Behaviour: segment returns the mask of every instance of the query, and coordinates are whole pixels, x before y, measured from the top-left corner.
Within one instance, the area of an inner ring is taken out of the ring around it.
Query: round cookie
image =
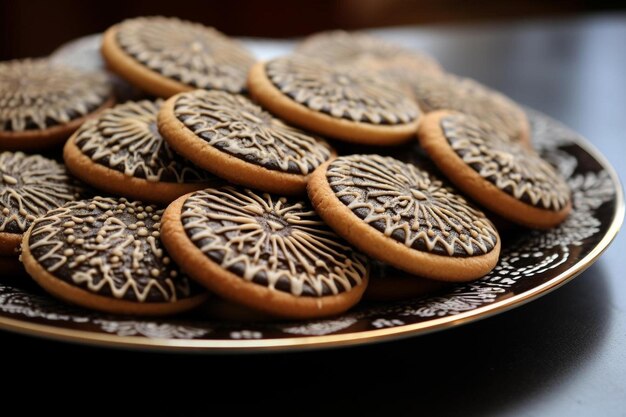
[[[113,88],[115,97],[117,102],[122,103],[130,100],[137,101],[144,99],[149,98],[146,93],[133,86],[113,73],[107,71],[104,60],[100,51],[102,42],[103,35],[100,33],[77,38],[60,46],[48,56],[51,62],[85,71],[101,72],[107,76],[111,83]]]
[[[39,150],[62,144],[85,120],[113,104],[112,87],[105,74],[94,72],[86,72],[53,63],[45,59],[27,59],[0,62],[0,150]]]
[[[445,282],[427,279],[410,274],[379,261],[371,261],[370,276],[368,286],[364,295],[364,299],[374,301],[390,301],[405,300],[422,296],[447,288],[450,284]]]
[[[340,64],[344,65],[367,66],[379,73],[406,84],[410,84],[415,73],[433,73],[438,74],[443,71],[440,64],[432,57],[400,46],[362,32],[348,32],[339,30],[318,33],[308,37],[296,47],[295,53],[319,59],[334,65]]]
[[[420,112],[409,94],[398,85],[370,70],[349,65],[334,65],[300,55],[293,55],[258,63],[253,66],[248,77],[248,86],[250,93],[262,106],[283,119],[293,124],[323,135],[350,142],[381,146],[397,144],[407,141],[415,131],[419,122]]]
[[[566,218],[571,208],[570,190],[566,182],[550,164],[542,159],[536,152],[519,143],[511,142],[506,134],[471,116],[459,113],[442,111],[428,114],[418,132],[420,143],[441,171],[459,188],[485,207],[507,219],[528,227],[539,228],[549,228],[557,225]]]
[[[231,182],[271,192],[286,194],[304,193],[309,174],[331,157],[333,152],[328,144],[322,139],[286,125],[244,96],[217,91],[196,90],[170,98],[164,105],[158,117],[160,131],[171,146],[178,153],[203,168]]]
[[[172,151],[157,129],[157,114],[162,104],[161,100],[153,101],[128,102],[106,110],[96,118],[88,121],[67,141],[64,150],[64,159],[67,167],[73,174],[85,182],[101,190],[135,199],[166,204],[184,194],[216,184],[219,180],[203,170],[198,168]]]
[[[247,72],[254,62],[253,56],[241,45],[213,28],[175,18],[156,17],[140,17],[126,20],[110,28],[105,32],[102,45],[102,54],[109,68],[132,84],[154,95],[167,98],[180,92],[196,89],[216,89],[239,93],[245,90]]]
[[[161,315],[172,314],[188,310],[202,303],[208,297],[203,290],[192,283],[171,260],[160,242],[160,225],[162,210],[136,201],[131,203],[125,199],[96,197],[89,200],[71,202],[50,212],[36,220],[24,236],[22,244],[22,262],[33,279],[54,296],[68,302],[92,309],[111,313],[145,315]]]
[[[22,239],[23,234],[37,217],[68,202],[79,198],[82,191],[77,182],[70,177],[63,165],[53,160],[37,155],[30,156],[20,152],[1,152],[0,157],[0,256],[12,256],[17,257],[17,249]]]
[[[507,134],[513,140],[517,140],[530,146],[530,126],[525,113],[521,107],[502,94],[483,85],[472,79],[459,77],[449,74],[415,74],[412,81],[414,95],[421,109],[425,113],[440,110],[448,110],[457,111],[471,115],[491,125],[495,128]]]
[[[346,311],[360,300],[368,282],[368,267],[366,259],[351,248],[330,230],[319,218],[307,202],[295,200],[228,186],[220,188],[202,190],[179,198],[168,207],[163,218],[162,239],[172,256],[191,277],[223,298],[278,317],[299,319],[330,316]]]
[[[495,267],[499,255],[501,242],[497,231],[481,211],[471,205],[460,195],[427,172],[411,164],[404,163],[393,158],[376,155],[350,155],[340,157],[324,165],[314,172],[308,184],[308,194],[317,212],[331,228],[353,245],[374,258],[415,275],[437,280],[463,282],[481,277]]]

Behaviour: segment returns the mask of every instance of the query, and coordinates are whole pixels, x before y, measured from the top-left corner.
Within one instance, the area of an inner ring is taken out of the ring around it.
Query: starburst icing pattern
[[[254,58],[243,46],[214,29],[203,25],[173,18],[159,17],[142,17],[124,21],[119,25],[116,39],[122,49],[135,59],[150,69],[166,77],[171,78],[193,87],[207,89],[216,89],[234,92],[241,92],[245,90],[247,72],[254,62]]]
[[[482,255],[490,252],[496,246],[498,234],[494,227],[481,211],[473,207],[462,197],[433,176],[411,164],[404,163],[392,158],[375,155],[351,155],[337,158],[329,165],[326,175],[330,186],[337,198],[362,220],[377,230],[410,248],[435,254],[465,257]]]
[[[71,178],[63,165],[53,160],[37,155],[29,156],[20,152],[2,152],[0,156],[0,232],[22,234],[36,218],[55,208],[61,206],[67,202],[78,199],[82,190],[78,185],[76,181]]]
[[[362,68],[356,68],[352,65],[334,65],[300,55],[293,55],[272,60],[266,63],[266,74],[270,81],[285,95],[314,111],[325,113],[335,118],[378,125],[395,125],[413,122],[419,115],[419,110],[409,96],[396,84],[380,76],[376,72]]]
[[[331,152],[329,145],[322,139],[286,125],[281,121],[274,117],[244,96],[231,94],[225,92],[197,90],[180,96],[176,102],[174,113],[187,127],[211,146],[245,161],[260,165],[268,169],[306,175],[330,158]]]
[[[420,107],[425,113],[437,110],[453,110],[474,116],[491,125],[495,128],[504,132],[513,140],[519,138],[524,129],[526,117],[522,109],[507,97],[471,79],[458,77],[450,74],[440,75],[421,74],[413,78],[413,91]]]
[[[349,291],[363,281],[367,274],[366,258],[354,251],[323,223],[313,210],[309,203],[232,187],[223,187],[216,189],[208,189],[194,193],[184,203],[181,216],[185,231],[193,243],[208,257],[213,261],[247,281],[296,296],[324,296],[338,294]]]
[[[501,190],[526,203],[549,210],[558,211],[566,207],[570,200],[570,190],[565,181],[548,162],[544,161],[539,155],[521,144],[509,141],[506,136],[491,126],[473,117],[461,114],[452,114],[441,118],[441,127],[445,137],[459,157],[474,170]]]
[[[418,71],[423,72],[434,72],[438,73],[442,71],[441,67],[433,58],[365,33],[337,30],[319,33],[308,38],[296,48],[296,53],[320,59],[333,65],[338,63],[358,65],[362,63],[366,65],[370,65],[383,72],[388,69],[394,71],[395,68],[404,69],[404,72]]]
[[[168,182],[183,183],[208,181],[213,177],[174,153],[157,130],[156,119],[162,100],[128,102],[106,110],[96,119],[86,122],[76,133],[75,145],[86,155],[99,164],[123,173],[128,176],[145,179],[152,182]]]
[[[42,130],[53,126],[67,123],[90,113],[102,105],[111,95],[111,86],[106,76],[102,73],[86,72],[52,63],[45,59],[26,59],[9,61],[0,63],[0,132],[21,132],[31,130]]]
[[[114,198],[95,197],[89,200],[71,202],[48,213],[34,222],[29,239],[29,249],[36,260],[50,273],[57,278],[94,294],[138,302],[172,302],[192,296],[197,290],[186,275],[181,274],[177,266],[172,262],[160,241],[160,224],[162,211],[151,205]]]

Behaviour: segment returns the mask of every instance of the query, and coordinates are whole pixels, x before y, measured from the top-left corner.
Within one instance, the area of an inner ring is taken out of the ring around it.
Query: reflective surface
[[[207,406],[233,406],[219,392],[242,392],[244,401],[235,405],[238,412],[287,409],[301,415],[328,415],[343,412],[377,415],[413,415],[438,414],[539,416],[554,415],[623,415],[626,405],[626,292],[625,267],[626,239],[622,233],[595,265],[565,287],[523,307],[489,319],[441,333],[366,347],[275,355],[231,356],[185,356],[135,352],[113,351],[48,342],[5,333],[0,334],[3,356],[25,364],[25,372],[9,377],[13,386],[36,383],[61,374],[72,378],[74,393],[95,390],[107,376],[117,379],[115,390],[132,389],[134,393],[159,394],[167,387],[169,397],[177,401],[149,401],[141,406],[164,413],[169,410],[201,410],[196,413],[206,415]],[[451,71],[476,78],[511,95],[515,99],[564,121],[595,144],[625,179],[626,131],[626,47],[626,17],[598,17],[589,19],[446,29],[393,31],[388,34],[431,51]],[[192,382],[189,375],[218,383],[220,388],[209,391],[207,385]],[[285,382],[277,385],[267,382],[268,374]],[[94,381],[88,387],[78,383],[84,379]]]

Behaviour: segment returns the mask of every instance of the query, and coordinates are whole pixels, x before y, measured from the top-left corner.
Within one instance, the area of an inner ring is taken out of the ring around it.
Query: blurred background
[[[540,17],[555,18],[614,10],[626,10],[626,1],[556,0],[539,1],[517,0],[338,0],[299,1],[289,0],[153,0],[149,1],[115,0],[101,1],[67,0],[0,0],[0,60],[48,54],[61,44],[77,37],[103,31],[112,24],[129,17],[157,14],[185,18],[213,26],[230,35],[280,38],[306,35],[317,31],[334,28],[355,29],[389,26],[476,22],[501,22]]]

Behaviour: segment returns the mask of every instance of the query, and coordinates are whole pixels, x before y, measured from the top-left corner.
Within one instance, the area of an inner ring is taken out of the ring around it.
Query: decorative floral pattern
[[[184,203],[181,216],[184,228],[191,241],[207,256],[225,269],[232,271],[245,280],[298,296],[323,296],[342,293],[350,290],[362,282],[368,270],[363,257],[355,252],[322,222],[307,202],[282,198],[274,198],[268,194],[262,194],[249,190],[225,187],[194,192]]]
[[[336,118],[379,125],[394,125],[410,123],[416,120],[420,111],[407,93],[395,84],[366,69],[356,68],[352,65],[332,65],[299,55],[276,58],[266,63],[266,72],[269,79],[282,93],[312,110],[324,113]]]
[[[189,182],[210,181],[213,177],[174,153],[157,130],[156,119],[162,100],[150,101],[145,100],[137,102],[130,101],[103,112],[98,118],[86,122],[77,132],[75,142],[77,147],[86,155],[99,164],[123,173],[131,177],[142,178],[152,182],[171,182],[182,183]]]
[[[55,125],[64,124],[86,115],[102,105],[111,95],[111,86],[105,74],[94,72],[86,72],[52,63],[43,59],[33,60],[28,59],[0,62],[0,132],[21,132],[29,130],[42,130]]]
[[[352,155],[337,158],[329,165],[326,176],[335,196],[365,222],[386,235],[411,248],[434,253],[459,256],[483,255],[490,252],[497,244],[498,234],[494,227],[481,211],[473,207],[460,195],[437,179],[413,165],[404,163],[392,158],[375,155]]]
[[[157,17],[141,17],[124,21],[118,27],[117,40],[124,51],[152,70],[168,77],[197,88],[223,90],[236,93],[244,91],[248,71],[254,62],[253,56],[240,44],[212,28],[198,24],[173,18]]]
[[[576,143],[556,139],[553,144],[547,139],[542,149],[547,156],[563,152],[577,160],[576,168],[571,170],[571,163],[555,165],[568,167],[560,173],[565,176],[572,191],[573,208],[569,218],[554,229],[520,234],[519,238],[503,248],[499,264],[490,274],[475,282],[456,285],[446,292],[405,301],[374,305],[364,305],[336,318],[303,322],[251,323],[215,322],[200,316],[193,316],[184,320],[170,319],[159,321],[113,317],[72,307],[23,285],[20,281],[0,277],[0,324],[3,316],[24,322],[44,323],[52,326],[143,338],[194,339],[235,341],[244,339],[305,338],[327,335],[406,326],[416,323],[426,323],[435,318],[453,318],[458,314],[472,311],[525,292],[554,279],[557,275],[565,273],[593,250],[605,235],[613,219],[617,203],[615,199],[616,185],[608,173]]]
[[[130,202],[123,198],[119,199],[96,197],[92,199],[69,203],[60,208],[51,211],[36,220],[30,232],[29,249],[34,258],[49,272],[57,278],[95,294],[138,302],[172,302],[192,296],[194,288],[187,277],[181,274],[177,266],[172,263],[160,242],[160,222],[162,211],[150,205],[145,206],[138,202]]]
[[[269,169],[304,175],[308,174],[331,157],[330,146],[322,139],[288,126],[245,97],[218,91],[209,91],[197,90],[180,96],[176,101],[174,113],[190,130],[215,148],[248,162],[254,163]]]
[[[53,160],[37,155],[29,156],[20,152],[2,152],[0,156],[0,232],[22,234],[37,217],[52,209],[79,198],[82,190],[69,175],[63,165]]]
[[[482,177],[492,183],[499,189],[519,200],[543,209],[557,211],[566,207],[569,203],[570,190],[563,179],[548,162],[544,161],[540,156],[526,146],[516,142],[512,142],[489,124],[484,123],[472,116],[457,113],[444,116],[441,120],[441,128],[446,139],[455,153]]]

